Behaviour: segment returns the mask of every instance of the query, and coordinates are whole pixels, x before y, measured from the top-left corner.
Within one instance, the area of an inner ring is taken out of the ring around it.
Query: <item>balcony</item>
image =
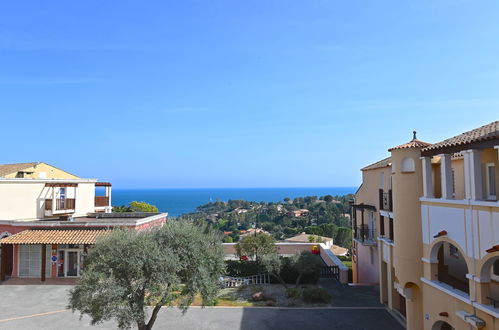
[[[362,225],[355,228],[354,237],[354,238],[362,244],[365,245],[377,245],[376,236],[376,230],[366,225],[362,226]]]
[[[47,216],[51,216],[58,213],[60,214],[73,212],[75,209],[75,199],[73,198],[67,198],[59,199],[61,198],[53,200],[51,199],[46,199],[45,202],[45,215]],[[55,208],[54,205],[54,200],[55,202]]]
[[[95,207],[106,207],[110,206],[109,203],[109,197],[107,196],[95,196]]]
[[[393,210],[392,191],[391,189],[386,192],[380,188],[379,193],[379,209],[382,210],[390,212],[394,211]]]

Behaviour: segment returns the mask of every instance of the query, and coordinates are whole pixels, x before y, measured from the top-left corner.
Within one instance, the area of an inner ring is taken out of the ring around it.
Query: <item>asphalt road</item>
[[[162,309],[155,324],[154,329],[184,329],[188,330],[201,329],[205,330],[232,329],[248,330],[253,329],[264,330],[277,329],[281,330],[308,329],[320,330],[325,329],[403,329],[390,315],[383,307],[335,307],[318,309],[278,308],[202,308],[192,307],[184,316],[177,309],[169,308]],[[89,317],[79,318],[79,314],[74,314],[65,308],[67,304],[67,291],[71,286],[54,285],[32,286],[2,285],[0,289],[0,329],[18,330],[33,329],[117,329],[114,321],[91,327]]]

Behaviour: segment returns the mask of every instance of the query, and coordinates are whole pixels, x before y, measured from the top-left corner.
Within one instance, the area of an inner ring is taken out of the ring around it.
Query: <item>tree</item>
[[[114,206],[113,208],[113,212],[159,212],[157,207],[153,205],[147,203],[143,201],[141,202],[136,201],[132,201],[127,205]]]
[[[276,253],[277,249],[275,245],[275,239],[271,236],[267,234],[263,233],[259,233],[256,235],[250,235],[246,236],[237,243],[235,247],[236,248],[236,252],[239,257],[244,256],[248,256],[254,258],[258,263],[258,257],[263,256],[269,254]]]
[[[199,226],[170,220],[163,228],[144,232],[129,230],[115,230],[103,238],[90,250],[85,262],[85,268],[77,286],[70,291],[70,300],[68,308],[90,316],[92,325],[115,318],[120,329],[128,329],[135,323],[139,330],[148,330],[152,328],[162,306],[176,304],[185,312],[197,293],[201,294],[203,304],[212,302],[218,288],[217,280],[224,270],[223,253],[220,236],[205,226]],[[148,307],[153,308],[147,321]]]
[[[292,258],[293,269],[294,268],[298,274],[295,285],[299,288],[300,281],[303,275],[307,275],[317,273],[319,273],[323,263],[320,257],[311,253],[310,251],[302,251],[302,252],[295,254]]]
[[[158,212],[158,208],[155,206],[147,203],[143,201],[141,202],[133,201],[129,204],[132,210],[132,212]]]
[[[287,286],[281,275],[282,270],[284,265],[283,260],[281,257],[279,257],[277,253],[272,253],[262,256],[261,261],[262,265],[266,271],[277,279],[281,285],[283,285],[286,290]]]

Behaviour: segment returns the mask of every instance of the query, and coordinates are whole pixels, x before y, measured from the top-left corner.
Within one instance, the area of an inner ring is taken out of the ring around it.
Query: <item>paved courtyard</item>
[[[238,329],[242,330],[298,329],[403,329],[382,306],[363,304],[368,306],[335,306],[328,308],[301,309],[295,308],[225,308],[221,307],[209,308],[191,308],[183,317],[177,309],[166,308],[161,311],[154,328],[159,329],[202,329],[209,330]],[[0,329],[49,329],[53,330],[62,329],[116,329],[115,323],[109,322],[96,326],[90,326],[89,318],[83,317],[80,321],[79,314],[74,314],[65,308],[67,304],[67,293],[71,286],[61,285],[0,285]]]

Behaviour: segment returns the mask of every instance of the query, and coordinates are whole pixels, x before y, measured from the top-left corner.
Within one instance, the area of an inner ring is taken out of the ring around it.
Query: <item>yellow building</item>
[[[408,329],[499,329],[499,205],[497,194],[499,183],[499,120],[489,124],[435,144],[430,144],[414,139],[408,143],[389,149],[391,157],[363,169],[363,183],[356,195],[354,206],[354,281],[363,282],[367,278],[378,278],[381,302],[385,304],[406,323]],[[369,255],[366,249],[369,243],[378,258],[378,269],[364,266]]]

